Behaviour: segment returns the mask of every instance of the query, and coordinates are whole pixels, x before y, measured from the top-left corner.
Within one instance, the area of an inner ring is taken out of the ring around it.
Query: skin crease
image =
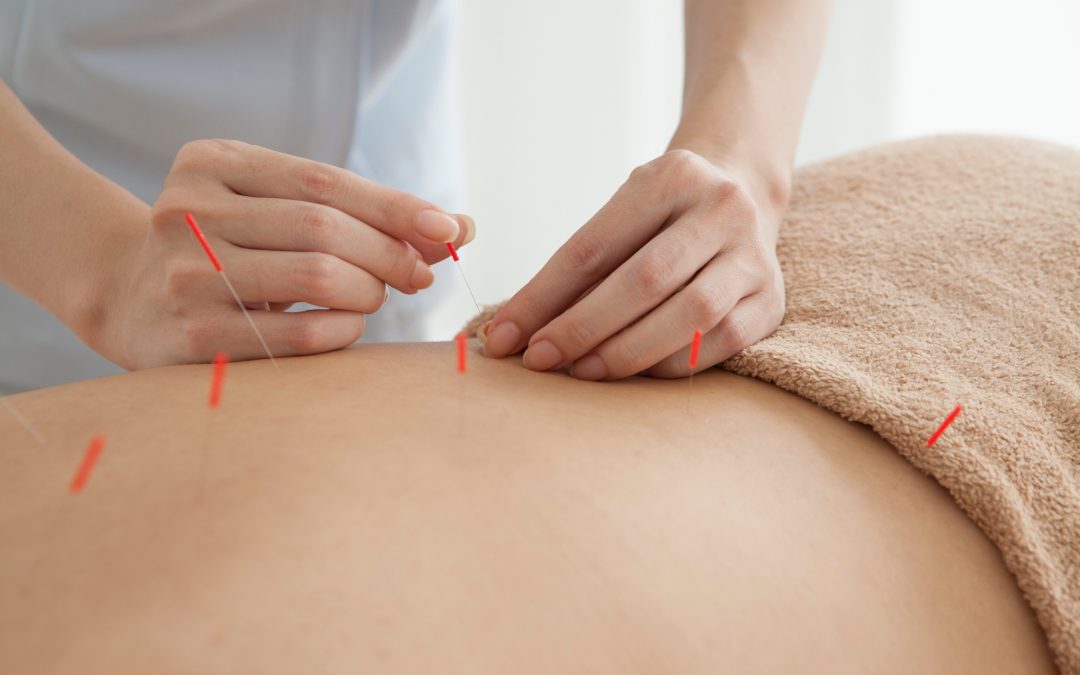
[[[183,215],[193,212],[241,297],[250,306],[274,309],[263,318],[265,336],[274,355],[308,354],[343,348],[363,335],[365,314],[376,312],[387,299],[387,284],[408,295],[429,287],[434,278],[429,265],[449,256],[444,241],[463,247],[477,232],[469,216],[444,214],[427,201],[378,185],[346,170],[235,141],[216,139],[190,142],[181,148],[152,208],[82,163],[47,133],[4,83],[0,82],[0,195],[4,219],[0,232],[0,278],[53,313],[95,351],[126,369],[210,361],[217,350],[225,349],[237,360],[263,357],[262,350],[249,342],[246,321],[223,282],[188,232]],[[286,314],[282,311],[300,300],[333,310]]]
[[[580,382],[561,373],[532,373],[512,360],[480,359],[473,344],[466,376],[457,374],[454,343],[359,346],[319,356],[281,360],[280,375],[265,361],[230,364],[219,409],[206,408],[212,366],[172,366],[23,394],[10,399],[46,436],[40,447],[6,414],[0,424],[0,672],[79,673],[523,673],[564,672],[1053,673],[1041,633],[996,550],[936,483],[918,472],[872,432],[766,383],[715,370],[698,372],[689,383],[642,378],[602,384]],[[82,494],[69,495],[66,488],[92,434],[105,433],[109,441]]]
[[[433,205],[342,170],[232,140],[194,140],[181,148],[155,205],[147,205],[77,160],[41,127],[5,84],[0,83],[0,197],[5,210],[0,236],[0,278],[48,309],[97,352],[127,369],[209,361],[216,349],[227,348],[235,359],[262,357],[245,339],[244,319],[222,284],[184,235],[182,213],[194,211],[243,298],[251,307],[269,306],[267,339],[274,354],[308,354],[343,348],[363,334],[365,313],[376,312],[386,299],[386,284],[412,294],[431,285],[430,264],[447,256],[441,242],[467,243],[477,231],[468,216],[447,217]],[[683,336],[703,329],[701,365],[710,366],[774,331],[784,314],[783,282],[774,252],[778,225],[786,207],[793,154],[803,110],[824,41],[831,5],[829,0],[686,0],[685,80],[682,117],[665,155],[639,168],[611,200],[496,317],[485,353],[496,358],[529,346],[523,363],[538,371],[573,363],[573,375],[585,379],[616,379],[640,372],[666,377],[686,376]],[[286,315],[279,310],[303,300],[334,311]],[[589,298],[570,308],[590,288]]]
[[[826,0],[689,0],[685,3],[686,67],[682,116],[666,154],[635,169],[610,201],[563,245],[537,275],[492,318],[484,354],[498,358],[525,349],[523,364],[537,371],[570,366],[572,376],[588,380],[613,380],[641,372],[660,377],[685,377],[689,341],[695,330],[703,331],[699,364],[711,367],[772,333],[782,320],[785,307],[783,280],[775,252],[779,225],[787,207],[793,159],[803,112],[825,39],[833,2]]]

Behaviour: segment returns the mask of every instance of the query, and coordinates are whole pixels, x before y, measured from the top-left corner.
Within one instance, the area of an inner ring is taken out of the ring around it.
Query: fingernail
[[[490,320],[483,323],[477,327],[476,332],[476,336],[481,346],[485,344],[487,337],[487,332],[490,326],[491,322]]]
[[[446,213],[431,209],[427,209],[419,212],[417,216],[415,227],[418,234],[433,241],[447,243],[452,242],[458,237],[460,229],[456,220]]]
[[[547,340],[541,340],[528,347],[523,357],[523,362],[526,367],[533,370],[542,371],[548,370],[560,364],[563,360],[563,356],[556,346]]]
[[[608,375],[608,371],[602,359],[598,356],[594,354],[583,358],[572,365],[570,373],[574,378],[585,380],[600,380],[604,378]]]
[[[521,338],[521,332],[514,322],[506,320],[498,323],[493,328],[489,327],[488,338],[484,347],[485,356],[496,358],[501,358],[507,355],[519,345]]]
[[[458,246],[463,246],[471,242],[476,237],[476,226],[474,220],[469,216],[465,214],[453,214],[458,220],[464,231],[464,238]]]
[[[428,287],[434,282],[434,276],[433,272],[429,266],[421,260],[417,260],[412,274],[410,280],[410,285],[416,289],[423,289]]]

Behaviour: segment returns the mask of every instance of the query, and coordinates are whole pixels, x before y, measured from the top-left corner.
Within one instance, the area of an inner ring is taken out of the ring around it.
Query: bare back
[[[48,438],[41,448],[7,416],[0,417],[0,672],[398,673],[669,672],[1053,672],[1043,638],[996,550],[935,482],[914,470],[874,433],[766,383],[711,369],[680,382],[643,379],[597,384],[527,371],[514,362],[471,358],[467,375],[456,374],[452,344],[367,345],[321,356],[283,361],[279,375],[265,361],[230,365],[220,409],[206,408],[210,366],[189,366],[146,371],[21,395],[10,399]],[[66,488],[92,433],[106,433],[109,441],[83,493],[71,496]]]

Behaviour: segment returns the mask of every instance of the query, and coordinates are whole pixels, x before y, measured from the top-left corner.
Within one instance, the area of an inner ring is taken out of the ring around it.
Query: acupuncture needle
[[[693,377],[698,361],[701,340],[702,334],[700,330],[695,330],[692,340],[688,363],[690,368],[688,387],[688,393],[687,404],[689,408],[690,398],[692,395],[692,389]]]
[[[467,338],[465,332],[459,332],[455,338],[457,357],[457,372],[463,375],[466,373],[467,365]],[[464,401],[466,397],[465,386],[465,380],[463,379],[460,386],[458,398],[459,402],[459,413],[458,418],[459,436],[463,434],[464,405]]]
[[[276,361],[262,335],[253,320],[249,312],[231,283],[221,264],[192,214],[189,212],[184,214],[187,223],[230,292],[268,357],[275,371],[280,372]]]
[[[465,275],[461,265],[458,253],[452,243],[447,242],[446,245],[455,263],[456,263],[462,278],[469,293],[476,307],[478,314],[482,314],[482,311],[474,293]]]
[[[35,440],[39,445],[44,445],[44,439],[27,419],[8,401],[6,397],[0,397],[0,401],[11,415]]]

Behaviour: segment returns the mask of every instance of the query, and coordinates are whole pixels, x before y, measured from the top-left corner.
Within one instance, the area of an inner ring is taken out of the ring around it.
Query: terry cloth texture
[[[913,465],[938,481],[999,549],[1044,630],[1060,671],[1080,675],[1080,151],[1054,145],[1007,138],[945,137],[919,140],[875,148],[803,168],[796,173],[790,211],[780,231],[778,253],[785,279],[787,316],[774,334],[722,363],[721,368],[776,384],[848,419],[871,427]],[[927,441],[958,404],[963,410],[931,448]]]

